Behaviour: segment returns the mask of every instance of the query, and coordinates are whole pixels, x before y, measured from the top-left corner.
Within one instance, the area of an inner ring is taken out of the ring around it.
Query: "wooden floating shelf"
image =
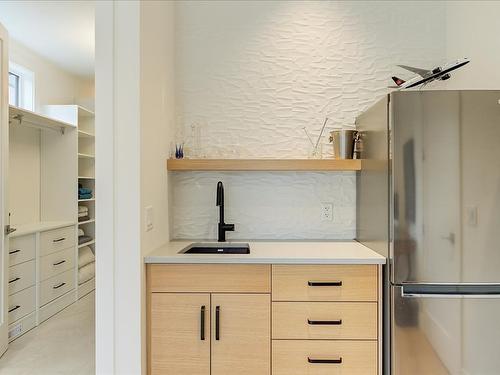
[[[357,171],[361,170],[361,160],[345,159],[167,159],[167,171]]]

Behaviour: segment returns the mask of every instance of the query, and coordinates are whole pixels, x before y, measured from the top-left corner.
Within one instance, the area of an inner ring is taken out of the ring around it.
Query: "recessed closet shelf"
[[[74,129],[76,126],[72,124],[49,117],[38,113],[14,106],[10,105],[9,108],[9,121],[13,124],[18,124],[23,126],[27,126],[35,128],[44,129],[56,130],[57,131],[67,129]]]
[[[89,220],[83,221],[78,223],[78,225],[81,225],[90,223],[94,223],[95,221],[95,219],[91,219]]]
[[[91,198],[87,199],[78,199],[78,202],[88,202],[95,201],[95,198]]]
[[[13,225],[11,226],[17,230],[8,237],[13,238],[21,236],[32,233],[47,231],[48,230],[60,228],[73,225],[77,223],[73,221],[50,221],[45,222],[41,222],[31,223],[19,225]]]
[[[94,159],[95,157],[94,155],[82,153],[78,153],[78,157],[82,159]]]
[[[92,240],[85,243],[81,243],[83,244],[78,245],[78,248],[81,248],[85,246],[91,245],[95,243],[95,240]]]

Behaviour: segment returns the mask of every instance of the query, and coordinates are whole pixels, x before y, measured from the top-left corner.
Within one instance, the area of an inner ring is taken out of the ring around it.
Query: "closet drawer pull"
[[[326,286],[327,287],[333,286],[338,287],[342,286],[342,281],[323,282],[321,281],[308,281],[308,286],[315,287],[313,286],[318,286],[322,287]]]
[[[331,359],[317,359],[309,358],[308,356],[308,362],[314,364],[341,364],[342,362],[342,357]]]
[[[16,305],[15,307],[9,309],[8,311],[9,313],[14,311],[20,308],[21,307],[20,305]]]
[[[17,277],[8,281],[9,284],[17,281],[21,279],[20,277]]]
[[[66,240],[66,238],[64,237],[60,237],[62,238],[54,239],[53,242],[55,243],[60,242]]]
[[[342,320],[341,319],[337,320],[329,320],[331,321],[325,320],[312,320],[308,319],[308,324],[311,325],[340,325],[342,324]]]
[[[10,255],[21,252],[21,249],[14,249],[16,250],[9,251],[9,255]]]
[[[62,264],[66,262],[66,260],[61,260],[61,261],[54,263],[53,262],[53,266],[57,266]]]
[[[64,282],[61,283],[57,285],[53,286],[53,289],[58,289],[63,286],[67,284]]]

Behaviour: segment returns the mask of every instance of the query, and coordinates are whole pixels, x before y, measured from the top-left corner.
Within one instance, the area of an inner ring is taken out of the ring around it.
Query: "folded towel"
[[[83,229],[79,228],[78,231],[78,236],[82,236],[85,235],[85,234]]]
[[[78,193],[81,194],[92,194],[92,189],[88,188],[84,188],[82,187],[78,189]]]
[[[90,199],[92,198],[92,194],[90,193],[88,194],[79,194],[78,197],[80,199]]]
[[[78,206],[78,211],[79,215],[81,213],[88,213],[88,209],[89,210],[87,206]]]
[[[85,221],[90,220],[90,218],[87,214],[86,216],[79,216],[78,218],[78,222],[82,222]]]
[[[95,257],[90,247],[89,246],[85,246],[79,249],[78,266],[80,268],[81,268],[95,261]]]
[[[95,262],[93,262],[86,265],[79,269],[78,274],[78,281],[79,285],[82,284],[91,279],[94,278],[95,274]]]
[[[80,245],[90,241],[93,239],[91,236],[85,235],[83,235],[78,237],[78,244]]]

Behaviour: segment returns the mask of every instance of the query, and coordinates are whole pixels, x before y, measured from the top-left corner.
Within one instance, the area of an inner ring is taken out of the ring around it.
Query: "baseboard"
[[[9,335],[9,343],[13,341],[21,336],[30,330],[36,327],[36,312],[32,312],[24,317],[9,325],[8,329]]]
[[[43,306],[39,310],[39,324],[51,317],[71,304],[75,302],[75,290],[73,289],[62,296],[54,300]]]
[[[91,292],[95,289],[95,278],[93,278],[79,285],[78,286],[78,299],[82,298],[83,297]]]

